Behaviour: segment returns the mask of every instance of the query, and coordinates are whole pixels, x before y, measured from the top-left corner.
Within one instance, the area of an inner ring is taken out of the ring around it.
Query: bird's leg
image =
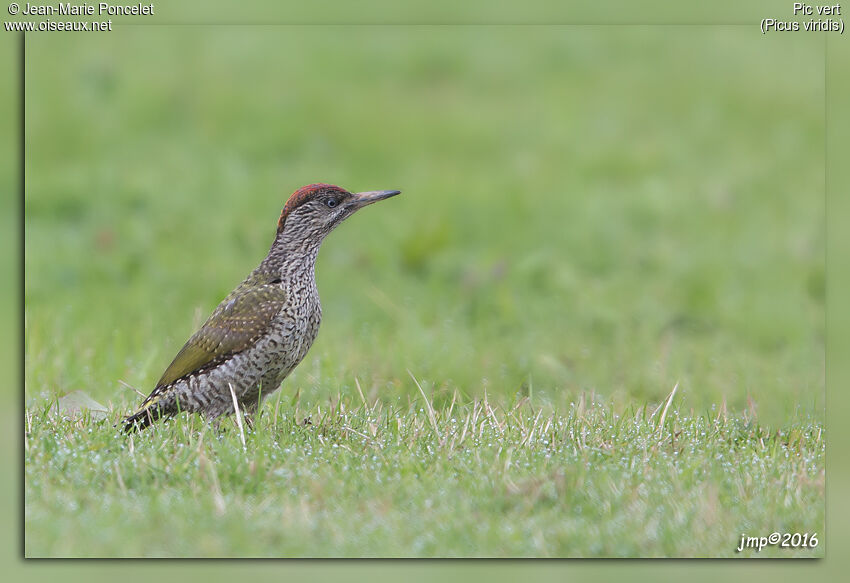
[[[253,430],[255,426],[255,419],[259,419],[259,414],[258,412],[260,407],[262,394],[260,395],[256,401],[242,404],[242,413],[243,419],[247,427],[251,430]]]
[[[251,411],[245,411],[243,414],[243,420],[246,426],[249,430],[253,431],[255,423],[254,422],[254,413]]]
[[[220,426],[221,418],[218,416],[208,418],[208,422],[215,434],[220,436],[222,432]]]

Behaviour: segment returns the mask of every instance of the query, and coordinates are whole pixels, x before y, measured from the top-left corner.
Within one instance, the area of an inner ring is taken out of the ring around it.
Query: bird
[[[122,419],[125,434],[144,429],[157,421],[184,411],[201,414],[218,425],[219,417],[235,412],[234,397],[249,418],[257,411],[261,400],[279,388],[283,381],[305,356],[316,338],[323,314],[315,278],[315,264],[321,244],[328,234],[359,209],[400,194],[400,190],[381,190],[354,193],[333,184],[316,183],[299,188],[287,200],[280,215],[274,240],[266,257],[215,309],[203,325],[192,335],[165,370],[155,387],[135,412]]]

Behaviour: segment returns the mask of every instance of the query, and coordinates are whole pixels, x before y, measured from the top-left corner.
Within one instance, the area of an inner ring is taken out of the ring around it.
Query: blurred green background
[[[78,390],[127,410],[139,400],[119,379],[147,393],[181,345],[217,304],[266,254],[282,204],[297,186],[323,180],[354,190],[399,188],[404,195],[358,214],[325,241],[316,272],[325,313],[321,333],[307,358],[282,387],[312,402],[353,391],[356,376],[369,396],[391,401],[418,394],[405,369],[410,369],[440,404],[457,391],[511,400],[517,393],[561,405],[590,390],[623,406],[658,402],[679,382],[678,407],[700,412],[725,402],[734,411],[754,406],[761,420],[777,425],[798,414],[822,419],[824,378],[824,127],[823,40],[799,35],[792,43],[744,27],[375,26],[130,27],[112,35],[30,35],[27,40],[25,244],[25,378],[28,403]]]
[[[690,385],[688,394],[678,394],[693,405],[695,398],[715,402],[722,394],[744,407],[745,393],[750,392],[758,400],[760,413],[774,411],[780,420],[791,414],[797,403],[819,416],[822,404],[812,407],[807,400],[813,394],[817,403],[822,387],[822,292],[819,294],[819,279],[822,278],[822,251],[810,253],[808,261],[799,255],[786,257],[788,247],[796,248],[801,240],[816,249],[825,235],[817,231],[823,228],[822,178],[818,168],[823,164],[823,122],[827,121],[831,137],[829,159],[832,179],[829,221],[830,385],[834,390],[847,377],[839,339],[842,334],[840,322],[847,320],[839,298],[846,296],[843,217],[847,216],[843,197],[835,196],[846,182],[846,166],[839,164],[847,144],[847,123],[842,123],[847,114],[847,76],[842,74],[849,62],[846,38],[837,35],[794,34],[760,37],[755,33],[758,18],[768,15],[782,17],[790,12],[789,2],[656,4],[655,10],[647,10],[647,3],[595,3],[576,9],[577,1],[560,3],[559,10],[535,11],[538,15],[520,13],[536,1],[506,8],[507,3],[489,3],[487,12],[469,10],[476,2],[421,8],[417,17],[407,5],[363,11],[363,3],[326,10],[325,2],[288,6],[278,14],[278,21],[353,19],[358,21],[408,21],[424,18],[428,20],[456,20],[457,16],[446,18],[446,14],[461,14],[461,18],[472,22],[483,19],[504,22],[545,21],[554,17],[566,22],[688,22],[715,25],[711,27],[628,28],[633,34],[624,34],[625,27],[561,27],[562,50],[576,51],[561,67],[547,66],[561,76],[564,93],[573,99],[580,98],[581,110],[561,113],[584,127],[583,142],[562,139],[573,155],[598,151],[604,135],[588,130],[591,117],[614,124],[630,119],[642,120],[641,128],[664,146],[655,160],[663,162],[664,173],[657,173],[665,198],[676,201],[683,214],[675,218],[644,203],[662,221],[651,239],[639,240],[631,237],[626,249],[617,249],[621,254],[654,238],[675,241],[669,254],[678,255],[681,262],[693,261],[694,270],[709,259],[709,250],[696,253],[693,245],[683,245],[704,236],[706,244],[717,245],[715,260],[723,261],[725,256],[747,257],[756,264],[756,278],[752,271],[724,265],[726,273],[740,278],[741,293],[749,304],[765,300],[776,315],[776,327],[786,326],[787,338],[803,338],[799,343],[788,340],[783,349],[770,351],[741,340],[740,328],[754,334],[758,326],[750,326],[752,313],[724,311],[724,322],[733,317],[738,319],[735,331],[722,327],[721,333],[733,349],[718,351],[710,343],[679,335],[674,348],[683,351],[686,344],[699,362],[700,343],[707,363],[710,357],[719,361],[714,363],[716,370],[753,370],[751,377],[761,374],[747,363],[759,363],[770,371],[756,382]],[[28,196],[31,203],[36,192],[43,203],[84,199],[88,215],[105,204],[113,206],[100,212],[121,210],[118,216],[109,215],[109,222],[124,225],[133,212],[127,215],[122,198],[127,198],[127,175],[112,179],[109,187],[92,188],[96,171],[145,173],[145,164],[155,185],[165,184],[164,191],[143,193],[149,203],[164,212],[135,229],[155,227],[155,232],[168,222],[179,197],[190,191],[170,188],[188,180],[186,174],[207,171],[220,180],[224,170],[214,162],[242,155],[248,149],[210,134],[212,126],[220,126],[225,119],[211,118],[209,111],[200,114],[204,118],[185,122],[195,134],[181,133],[155,116],[143,123],[120,118],[121,113],[138,112],[146,105],[140,101],[158,95],[164,111],[173,107],[179,91],[197,94],[189,101],[196,106],[200,100],[209,104],[225,94],[241,102],[260,102],[260,92],[271,83],[283,83],[267,79],[271,69],[250,60],[280,65],[282,62],[290,70],[296,61],[309,59],[317,44],[332,43],[342,27],[317,28],[321,37],[317,43],[302,44],[289,60],[277,52],[237,57],[238,47],[224,47],[214,37],[225,28],[208,29],[205,35],[186,27],[169,30],[167,46],[162,46],[164,30],[121,28],[119,33],[98,40],[77,35],[28,36],[28,56],[39,54],[39,61],[28,60]],[[211,309],[219,298],[212,298],[218,291],[192,286],[201,270],[187,274],[183,265],[198,261],[209,263],[209,269],[232,269],[231,282],[204,279],[210,286],[220,286],[221,296],[235,284],[263,255],[271,238],[271,217],[275,217],[287,194],[299,184],[294,175],[295,160],[287,162],[286,171],[276,165],[286,158],[279,156],[271,164],[251,158],[246,161],[253,174],[220,195],[225,202],[251,199],[265,205],[245,219],[251,224],[246,230],[258,242],[250,251],[239,254],[239,261],[248,265],[227,265],[233,258],[216,265],[194,250],[213,244],[219,254],[233,254],[231,246],[206,238],[201,221],[183,220],[178,234],[193,236],[191,247],[186,239],[178,241],[194,256],[186,261],[181,247],[178,259],[161,250],[154,264],[145,267],[144,276],[150,278],[171,264],[175,273],[156,276],[157,282],[182,277],[178,291],[180,306],[167,313],[160,297],[139,291],[139,302],[132,299],[134,287],[148,287],[138,274],[131,283],[88,282],[85,292],[66,283],[49,289],[61,266],[57,260],[66,261],[74,270],[91,278],[94,259],[103,266],[115,261],[102,253],[99,258],[91,240],[94,225],[105,220],[78,217],[74,225],[71,214],[55,208],[53,217],[37,217],[27,209],[27,313],[28,335],[34,331],[33,326],[43,329],[38,342],[27,342],[27,399],[30,402],[79,387],[95,378],[95,381],[83,387],[104,400],[137,401],[132,393],[128,397],[113,379],[135,365],[126,357],[146,367],[146,372],[136,372],[146,392],[191,330],[191,312]],[[316,357],[323,343],[337,341],[327,336],[331,326],[339,326],[345,310],[361,310],[364,302],[357,288],[339,304],[340,290],[329,287],[327,277],[335,277],[321,265],[333,255],[362,249],[372,262],[376,252],[360,247],[359,239],[353,249],[340,240],[347,236],[368,237],[370,231],[394,228],[398,212],[403,214],[408,229],[418,229],[427,214],[435,209],[424,200],[412,201],[410,184],[393,184],[393,187],[405,188],[405,195],[391,202],[394,206],[370,208],[335,233],[327,243],[320,262],[320,283],[327,316],[319,342],[309,357]],[[510,567],[527,578],[530,574],[557,580],[583,569],[628,568],[629,576],[641,576],[640,569],[656,569],[657,563],[500,563],[487,576],[505,579]],[[256,124],[250,129],[235,123],[227,129],[248,138],[269,129],[267,118],[285,133],[292,133],[293,141],[331,122],[314,118],[304,121],[313,127],[297,129],[303,121],[279,111],[228,111],[232,123],[235,116]],[[634,168],[629,171],[637,180],[618,193],[623,199],[600,198],[600,184],[582,179],[583,190],[563,192],[564,199],[598,198],[612,203],[611,211],[620,213],[609,218],[622,221],[627,209],[620,208],[624,199],[640,204],[640,185],[655,176],[655,168]],[[182,49],[174,49],[176,43],[182,48],[204,39],[202,54],[191,57],[208,61],[224,57],[220,68],[210,63],[205,77],[213,71],[220,78],[240,79],[248,88],[229,85],[210,78],[194,88],[176,88],[186,81],[171,69],[178,67],[192,71],[192,67]],[[83,565],[86,581],[115,575],[109,573],[118,567],[91,563],[61,563],[27,562],[28,579],[70,578],[76,566]],[[8,112],[17,109],[14,79],[17,77],[17,35],[0,35],[5,78],[11,80],[0,91],[0,101]],[[207,12],[209,4],[182,10],[182,20],[235,22],[262,20],[266,15],[244,9],[263,2],[240,2],[238,10]],[[531,77],[540,63],[532,61],[544,39],[538,37],[543,27],[526,34],[522,46],[504,47],[497,54],[527,53],[528,62],[520,69],[506,69],[505,76]],[[717,211],[704,212],[708,206],[704,178],[716,178],[720,184],[729,184],[736,195],[724,214],[729,216],[718,225]],[[124,89],[116,93],[136,102],[120,104],[105,96],[97,96],[91,80],[77,74],[83,69],[106,71],[105,77],[119,78]],[[146,315],[157,322],[157,330],[147,329],[150,343],[143,343],[140,350],[114,347],[98,330],[120,328],[122,341],[146,327],[139,324]],[[830,447],[830,516],[845,506],[839,486],[847,481],[840,450]],[[681,289],[673,263],[665,261],[663,265],[672,269],[637,281],[636,288],[644,294]],[[617,136],[607,136],[604,145],[610,147],[610,157],[633,156],[645,136],[625,128]],[[700,572],[708,563],[664,564],[666,572],[652,573],[652,580],[668,580],[684,575],[696,580],[714,579],[717,574]],[[258,39],[261,29],[264,35],[274,37],[267,45],[292,47],[292,29],[247,28],[237,42],[268,46]],[[334,66],[333,75],[346,75],[355,81],[347,90],[361,91],[359,79],[369,77],[367,68],[376,66],[365,58],[358,59],[354,53],[363,47],[347,47],[337,58],[345,63],[356,60],[365,70],[340,71]],[[17,201],[4,199],[0,216],[10,224],[10,231],[2,230],[10,243],[2,257],[14,266],[18,227],[12,216],[17,211]],[[326,573],[337,565],[251,564],[254,574],[260,569],[267,578],[280,578],[281,568],[302,569],[300,575],[316,578],[321,567]],[[404,150],[403,166],[409,166],[413,160],[438,157],[439,152],[425,152],[415,141],[425,136],[393,135],[399,148],[414,140],[415,148]],[[459,196],[469,196],[487,177],[511,172],[511,169],[495,163],[483,177],[479,169],[474,180],[468,167],[463,176],[468,179]],[[831,429],[835,443],[842,442],[843,423],[837,421],[842,409],[843,391],[830,392]],[[807,569],[799,575],[810,577],[813,563],[759,562],[758,568],[776,570],[772,577],[787,575],[789,569]],[[733,231],[740,239],[760,240],[767,252],[746,246],[743,250],[718,235],[706,236],[718,227]],[[393,92],[405,91],[401,103],[393,103],[387,114],[406,106],[410,109],[426,98],[405,88],[393,77]],[[267,192],[252,192],[249,186],[263,173],[281,174],[279,180]],[[573,233],[590,232],[600,225],[590,225],[586,216],[565,218],[563,229],[570,228]],[[497,128],[513,125],[514,108],[509,98],[501,99],[506,105],[505,114],[493,121],[492,135],[500,135]],[[550,234],[528,228],[526,235],[561,257],[566,249],[549,244]],[[376,187],[383,187],[389,171],[400,172],[402,167],[381,168],[381,175],[367,175],[362,184],[343,184],[362,189],[380,180]],[[743,570],[748,581],[755,575],[756,564],[711,563],[711,568]],[[11,141],[3,158],[4,183],[11,183],[15,161]],[[476,115],[478,103],[500,99],[492,93],[464,91],[472,101],[470,115]],[[15,446],[21,421],[4,423],[8,455]],[[716,128],[704,121],[698,124],[694,115],[700,102],[717,115]],[[419,566],[445,578],[446,572],[462,568],[458,563]],[[122,577],[149,577],[148,565],[135,564],[132,572],[121,566]],[[586,329],[572,324],[560,338],[569,338],[574,334],[585,342],[591,342]],[[75,173],[87,184],[76,191],[57,177]],[[564,177],[580,180],[576,174],[588,169],[566,159]],[[172,13],[193,2],[164,4],[166,21],[179,21]],[[371,353],[366,349],[357,361],[357,372],[371,371],[377,361],[362,361]],[[837,538],[823,543],[830,548],[829,559],[843,560]],[[165,154],[167,146],[182,156],[186,170],[167,169],[178,161]],[[823,77],[828,75],[830,114],[823,114]],[[846,535],[844,522],[837,518],[828,520],[829,532]],[[594,64],[585,66],[584,82],[574,79],[576,59]],[[429,189],[426,197],[439,196],[441,205],[452,205],[455,197]],[[357,113],[380,124],[391,122],[371,110]],[[612,310],[624,304],[631,307],[631,315],[647,316],[635,307],[628,294]],[[583,86],[589,76],[596,80],[596,87],[606,87],[608,94],[593,94],[591,86]],[[392,577],[400,575],[385,562],[372,568],[372,572],[383,568],[383,574]],[[204,567],[196,563],[184,565],[169,563],[168,570],[191,569],[193,571]],[[511,90],[536,99],[540,86]],[[551,224],[541,204],[534,220],[542,225]],[[563,256],[553,269],[571,268],[575,258]],[[560,384],[562,392],[554,394],[571,398],[576,384]],[[822,68],[824,49],[829,45],[830,69],[825,75]],[[422,45],[422,50],[433,50],[435,43],[419,37],[411,41]],[[151,77],[173,84],[172,91],[150,84]],[[535,395],[542,391],[539,369],[533,370]],[[15,342],[0,357],[16,362]],[[143,150],[139,166],[123,154]],[[412,297],[421,303],[424,293],[410,283]],[[33,384],[34,372],[52,363],[40,377],[41,385]],[[318,399],[325,394],[321,386],[305,386]],[[296,154],[303,159],[310,157],[303,143],[297,144]],[[118,360],[106,367],[103,356],[120,352]],[[221,575],[230,566],[219,563],[208,568]],[[428,107],[429,115],[442,116],[445,113],[440,106]],[[33,95],[32,89],[38,77],[44,95]],[[138,318],[122,312],[105,300],[130,309]],[[11,506],[20,501],[6,482]],[[329,170],[330,154],[321,159],[320,170]],[[625,364],[641,366],[650,361],[629,358]],[[678,102],[678,115],[665,110],[672,101]],[[735,298],[725,286],[720,293],[724,301]],[[14,281],[2,288],[5,294],[14,296]],[[155,236],[145,249],[166,244]],[[81,249],[89,256],[84,263],[72,251]],[[151,363],[137,354],[156,351]],[[231,217],[242,216],[243,209],[228,208]],[[399,206],[421,204],[416,210],[399,211]],[[810,325],[809,335],[789,332]],[[754,232],[746,233],[744,222],[756,223]],[[37,123],[33,123],[36,101],[41,104]],[[548,128],[549,123],[536,122],[534,131]],[[329,315],[330,301],[337,303],[334,318]],[[621,277],[623,263],[608,277]],[[477,352],[488,348],[490,339],[474,348]],[[383,270],[368,274],[373,278],[388,276]],[[585,304],[600,294],[582,294]],[[410,579],[411,573],[407,565],[397,567]],[[359,167],[346,165],[346,172],[358,174]],[[491,193],[500,198],[507,192],[503,187]],[[574,200],[569,204],[588,206],[590,201]],[[41,290],[41,301],[33,301],[33,291]],[[244,575],[245,563],[231,566]],[[50,126],[62,118],[63,131]],[[462,296],[449,298],[449,305],[460,303]],[[82,141],[89,152],[73,150]],[[449,161],[452,165],[471,165],[465,160]],[[535,196],[546,196],[550,207],[552,194],[536,192]],[[349,271],[349,277],[361,277],[360,269]],[[604,394],[614,394],[602,385],[595,388]],[[103,112],[113,111],[113,119],[102,119]],[[608,228],[617,231],[623,225],[610,222]],[[84,350],[96,350],[83,363]],[[338,566],[349,574],[353,563]],[[602,105],[616,103],[618,107],[605,111]],[[795,384],[790,378],[800,380],[791,392],[783,389]],[[177,38],[191,33],[193,40],[181,41]],[[620,393],[625,399],[633,399],[632,391]],[[433,120],[428,120],[420,131],[427,132]],[[469,62],[469,57],[452,54],[451,57]],[[350,326],[362,326],[365,319],[350,322]],[[630,379],[635,372],[631,367],[623,373]],[[430,181],[442,174],[433,172],[425,178]],[[416,47],[407,47],[405,54],[416,54]],[[405,343],[393,345],[394,351],[405,349]],[[715,26],[721,23],[737,23],[738,27]],[[766,278],[776,278],[777,284],[764,284]],[[577,32],[584,31],[583,42],[577,42]],[[71,115],[88,116],[72,123]],[[806,311],[821,311],[821,316],[806,315]],[[5,413],[12,416],[18,407],[9,407]],[[219,214],[209,212],[202,216],[208,220]],[[143,145],[139,140],[155,141],[156,145]],[[309,174],[301,182],[320,178]],[[537,333],[555,326],[538,326]],[[321,362],[334,364],[341,356]],[[581,312],[575,309],[571,316],[581,318]],[[43,150],[46,146],[53,147],[52,155]],[[684,159],[682,164],[673,164],[678,156]],[[499,240],[507,235],[500,226]],[[577,249],[586,255],[590,246]],[[776,138],[783,134],[784,148]],[[626,290],[624,279],[619,282],[620,289]],[[721,147],[710,147],[707,138]],[[61,324],[54,336],[53,324]],[[360,132],[368,136],[373,127]],[[16,120],[9,126],[14,134]],[[314,76],[325,79],[320,70]],[[134,135],[122,135],[132,128]],[[352,153],[347,151],[341,155],[345,159]],[[130,247],[125,240],[121,251]],[[523,336],[534,338],[529,330]],[[600,236],[587,240],[596,243]],[[466,44],[459,39],[454,46]],[[672,310],[672,304],[660,307]],[[799,391],[799,401],[792,394]],[[20,548],[10,543],[6,548]],[[634,273],[628,278],[635,283]]]

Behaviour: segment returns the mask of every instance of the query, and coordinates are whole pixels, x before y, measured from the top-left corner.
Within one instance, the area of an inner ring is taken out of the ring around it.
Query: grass
[[[742,27],[145,27],[130,27],[108,37],[34,34],[27,38],[25,256],[26,553],[31,556],[191,555],[424,556],[731,555],[741,534],[823,528],[824,252],[823,111],[822,39],[798,35],[792,42]],[[325,317],[317,342],[244,438],[229,421],[221,436],[184,417],[130,441],[118,436],[110,425],[140,401],[122,382],[147,393],[186,337],[266,253],[281,206],[293,189],[320,180],[359,190],[398,187],[404,194],[361,212],[327,239],[316,269]],[[46,414],[57,400],[79,390],[106,406],[107,419]],[[679,383],[662,428],[650,415]],[[764,550],[759,555],[818,555],[813,551]]]
[[[28,413],[26,445],[28,497],[27,524],[51,523],[53,528],[41,532],[39,549],[50,549],[50,556],[95,556],[404,557],[735,556],[741,534],[766,537],[765,525],[778,532],[816,532],[823,539],[824,441],[820,424],[798,420],[777,431],[762,427],[746,414],[732,416],[723,410],[691,418],[671,408],[665,418],[645,407],[615,413],[614,407],[589,394],[565,410],[536,406],[527,397],[502,408],[484,398],[465,403],[459,396],[448,408],[433,408],[426,398],[392,405],[342,396],[307,408],[298,400],[265,408],[243,448],[236,422],[228,422],[216,433],[197,418],[179,418],[145,434],[119,439],[111,425],[120,417],[114,410],[101,420],[52,416],[45,411]],[[765,548],[758,553],[745,549],[743,556],[823,556],[824,545],[810,549]],[[43,554],[30,546],[30,557]]]

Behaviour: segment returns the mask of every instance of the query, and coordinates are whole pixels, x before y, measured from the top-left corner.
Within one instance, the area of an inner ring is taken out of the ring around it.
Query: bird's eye
[[[337,206],[338,202],[336,199],[331,198],[326,201],[326,205],[330,208],[333,208]]]

